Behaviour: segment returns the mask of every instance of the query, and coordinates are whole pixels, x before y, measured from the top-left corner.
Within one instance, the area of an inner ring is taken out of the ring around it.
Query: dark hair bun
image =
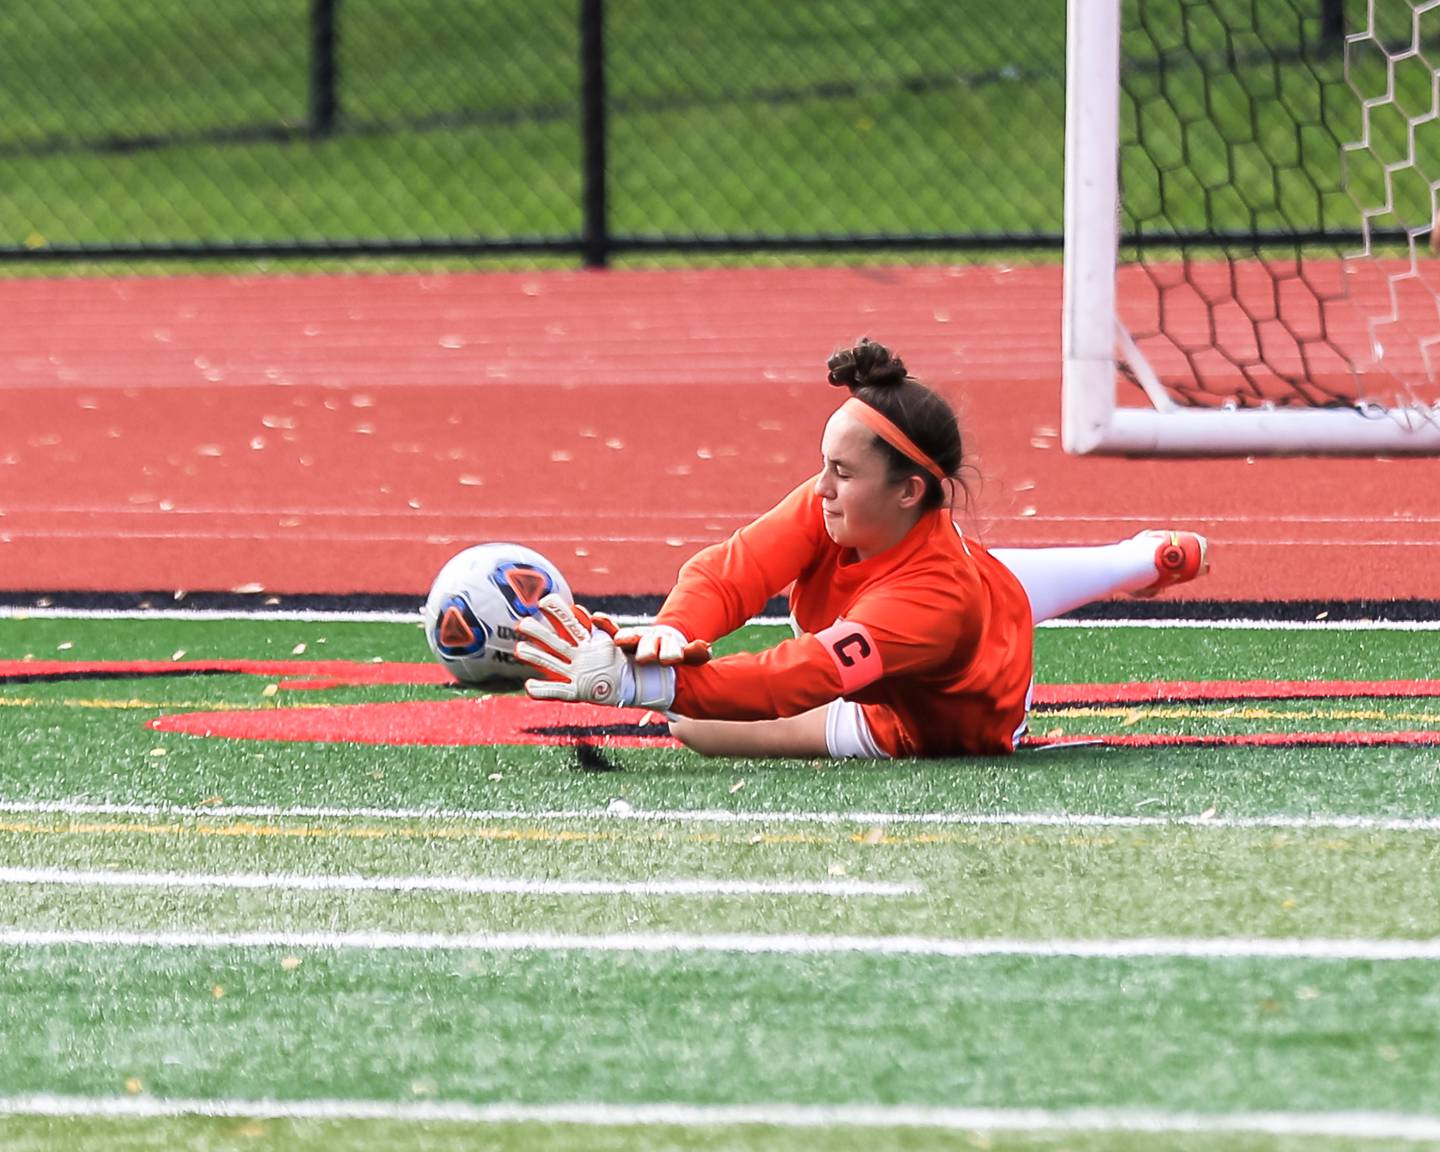
[[[853,348],[835,353],[827,362],[829,383],[854,389],[864,387],[887,387],[897,385],[907,377],[905,365],[899,357],[894,356],[886,346],[862,337]]]

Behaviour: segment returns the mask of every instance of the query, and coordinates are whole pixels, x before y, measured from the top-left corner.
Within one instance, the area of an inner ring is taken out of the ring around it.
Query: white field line
[[[935,937],[778,934],[619,933],[587,935],[537,932],[475,933],[396,932],[381,930],[325,931],[274,930],[216,931],[201,929],[39,929],[0,927],[0,948],[91,947],[177,949],[270,948],[333,950],[491,953],[528,951],[660,954],[665,955],[718,954],[805,956],[863,955],[960,959],[1002,957],[1049,959],[1147,960],[1151,959],[1361,961],[1367,962],[1440,961],[1440,939],[1161,937],[1088,939],[939,938]]]
[[[1001,813],[846,811],[755,811],[644,809],[618,803],[609,808],[528,810],[516,809],[468,810],[463,809],[240,805],[184,806],[134,803],[94,803],[63,801],[0,801],[0,814],[190,819],[349,820],[460,823],[598,821],[608,820],[653,823],[736,825],[811,825],[868,827],[918,825],[1085,829],[1154,828],[1173,827],[1279,831],[1440,832],[1440,817],[1389,817],[1346,815],[1289,816],[1123,815],[1055,813]]]
[[[1233,1134],[1419,1142],[1440,1140],[1440,1116],[1381,1112],[1253,1112],[1207,1113],[1095,1107],[1064,1110],[864,1105],[818,1105],[756,1104],[726,1105],[569,1103],[555,1104],[416,1102],[335,1099],[277,1100],[82,1097],[38,1095],[0,1097],[0,1115],[132,1119],[205,1118],[343,1121],[386,1121],[403,1124],[497,1125],[502,1124],[556,1124],[611,1128],[704,1128],[754,1126],[794,1129],[924,1129],[963,1132],[1005,1132],[1195,1134]]]
[[[49,885],[90,888],[132,888],[222,890],[435,892],[471,895],[624,896],[756,896],[760,895],[867,896],[891,897],[916,894],[923,890],[916,885],[852,880],[794,881],[742,881],[701,879],[632,881],[525,879],[501,877],[325,875],[308,874],[240,873],[225,874],[79,871],[61,869],[0,867],[0,885]]]
[[[70,608],[0,605],[0,619],[191,620],[246,620],[315,623],[384,623],[419,624],[422,597],[417,595],[415,612],[287,609],[268,609],[257,603],[254,609],[191,609],[175,607],[144,609]],[[1229,631],[1360,631],[1427,632],[1440,631],[1440,621],[1330,620],[1272,620],[1250,619],[1218,620],[1143,618],[1139,619],[1059,619],[1040,622],[1038,628],[1155,629],[1211,629]],[[785,617],[761,616],[750,619],[748,625],[789,627],[790,620]],[[613,616],[617,623],[628,626],[650,624],[652,616],[622,614]]]

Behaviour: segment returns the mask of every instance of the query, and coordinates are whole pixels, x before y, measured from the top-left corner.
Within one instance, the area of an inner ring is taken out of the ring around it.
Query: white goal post
[[[1278,50],[1237,79],[1236,60],[1259,60],[1279,37],[1267,28],[1241,26],[1248,12],[1284,6],[1302,35],[1314,34],[1300,6],[1319,8],[1320,0],[1268,0],[1240,5],[1218,1],[1203,14],[1181,0],[1068,0],[1064,222],[1062,432],[1064,449],[1075,454],[1195,455],[1440,453],[1440,394],[1431,362],[1440,370],[1440,257],[1433,252],[1440,156],[1417,156],[1417,132],[1440,120],[1440,82],[1426,56],[1440,64],[1440,0],[1370,0],[1370,22],[1331,46]],[[1428,72],[1436,94],[1428,108],[1403,108],[1395,78],[1407,70]],[[1306,108],[1295,116],[1306,157],[1291,157],[1285,131],[1272,131],[1263,120],[1279,104]],[[1180,229],[1232,224],[1237,216],[1251,232],[1249,250],[1234,235],[1189,248]],[[1144,75],[1128,90],[1122,77],[1122,43],[1152,45]],[[1231,188],[1204,171],[1194,177],[1178,169],[1207,147],[1215,170],[1234,177]],[[1224,96],[1239,106],[1233,130],[1199,122]],[[1385,112],[1404,115],[1409,148],[1385,149]],[[1388,5],[1405,9],[1404,28],[1376,26],[1375,8]],[[1121,171],[1140,172],[1134,206],[1126,203]],[[1176,104],[1156,112],[1142,106],[1147,91]],[[1128,228],[1135,260],[1121,263],[1122,229]],[[1322,96],[1294,95],[1313,76]],[[1257,192],[1234,186],[1258,169]],[[1315,177],[1333,146],[1333,172]],[[1334,123],[1348,98],[1350,123]]]

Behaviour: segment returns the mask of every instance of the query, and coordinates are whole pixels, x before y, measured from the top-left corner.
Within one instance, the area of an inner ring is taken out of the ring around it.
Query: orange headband
[[[838,410],[863,424],[879,437],[933,476],[943,484],[947,478],[945,470],[934,460],[917,446],[898,426],[877,410],[852,395]]]

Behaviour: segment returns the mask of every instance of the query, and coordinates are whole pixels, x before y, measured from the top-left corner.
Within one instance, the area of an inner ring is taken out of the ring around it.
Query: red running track
[[[1069,458],[1059,448],[1060,270],[991,268],[626,271],[403,276],[8,280],[0,289],[0,590],[264,590],[279,593],[422,593],[441,562],[465,543],[516,538],[550,555],[582,595],[664,592],[683,558],[751,518],[815,469],[822,423],[841,397],[822,380],[827,354],[864,333],[888,343],[961,407],[978,471],[967,529],[994,546],[1100,543],[1152,526],[1181,525],[1207,532],[1214,542],[1215,575],[1174,595],[1214,599],[1440,598],[1440,460],[1137,461]]]

